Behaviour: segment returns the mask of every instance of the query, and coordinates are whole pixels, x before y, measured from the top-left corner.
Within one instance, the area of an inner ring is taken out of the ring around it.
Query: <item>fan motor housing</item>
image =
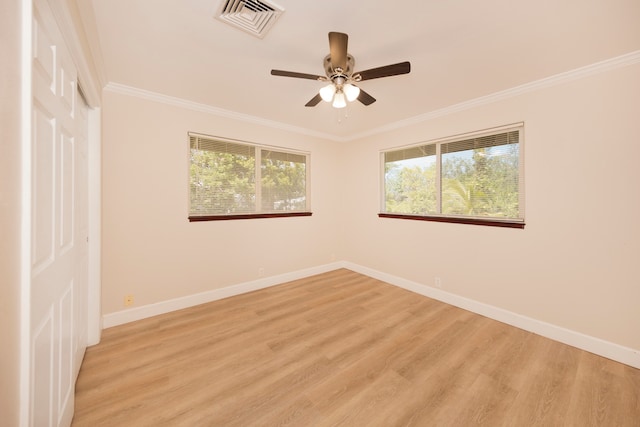
[[[350,77],[354,71],[355,60],[353,56],[347,53],[347,70],[333,69],[331,65],[331,55],[327,55],[324,59],[323,63],[325,72],[328,78],[332,80],[336,77],[341,76]]]

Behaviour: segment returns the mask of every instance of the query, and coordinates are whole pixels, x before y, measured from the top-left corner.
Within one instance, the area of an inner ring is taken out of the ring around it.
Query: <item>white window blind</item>
[[[266,212],[273,211],[295,211],[306,210],[306,187],[307,165],[306,156],[298,154],[268,150],[261,150],[261,190],[260,195],[262,210]]]
[[[436,153],[436,145],[432,144],[406,148],[384,153],[385,171],[385,207],[387,212],[399,212],[408,214],[425,215],[438,213]]]
[[[468,216],[518,219],[520,215],[519,162],[519,130],[505,132],[440,144],[442,172],[441,174],[442,198],[441,208],[443,214]]]
[[[465,137],[444,140],[383,152],[384,173],[382,212],[391,214],[428,215],[518,221],[524,221],[523,162],[521,151],[523,126],[516,125]]]
[[[289,211],[303,212],[308,210],[308,154],[291,152],[253,144],[226,140],[189,133],[190,153],[190,204],[189,217],[227,216]]]

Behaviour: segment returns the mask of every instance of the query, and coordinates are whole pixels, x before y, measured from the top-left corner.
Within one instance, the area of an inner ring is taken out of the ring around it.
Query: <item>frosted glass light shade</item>
[[[347,106],[346,101],[344,93],[341,91],[336,93],[333,102],[332,106],[335,108],[343,108]]]
[[[358,97],[360,93],[360,89],[358,87],[351,84],[345,84],[343,88],[344,94],[346,95],[346,99],[350,102],[351,102],[355,101]]]
[[[336,89],[335,85],[331,84],[328,85],[323,87],[319,90],[319,93],[324,102],[331,102],[336,91]]]

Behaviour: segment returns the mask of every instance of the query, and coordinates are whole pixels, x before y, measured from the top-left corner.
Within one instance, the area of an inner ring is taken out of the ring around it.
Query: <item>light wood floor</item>
[[[424,297],[345,269],[336,271],[105,330],[100,345],[88,348],[76,387],[75,426],[404,426],[640,426],[640,370],[623,365]]]

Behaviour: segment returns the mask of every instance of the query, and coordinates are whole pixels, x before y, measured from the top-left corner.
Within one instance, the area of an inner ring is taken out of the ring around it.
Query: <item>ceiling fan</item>
[[[328,32],[330,52],[324,59],[325,76],[271,69],[271,75],[308,79],[330,83],[320,89],[319,93],[304,105],[310,107],[316,106],[321,100],[332,102],[332,106],[336,108],[343,108],[350,102],[357,100],[366,106],[373,103],[377,100],[358,87],[356,83],[367,80],[410,73],[411,66],[408,61],[366,70],[358,72],[354,72],[355,61],[353,56],[347,53],[348,34],[337,32]]]

